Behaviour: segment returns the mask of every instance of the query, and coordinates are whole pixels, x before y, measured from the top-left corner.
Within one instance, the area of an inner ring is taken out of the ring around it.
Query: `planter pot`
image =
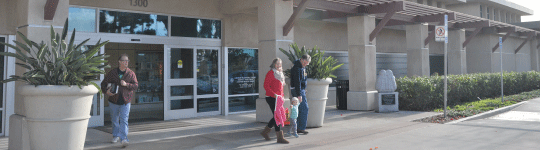
[[[316,79],[307,79],[306,96],[308,102],[309,108],[308,118],[307,123],[307,127],[321,127],[323,124],[325,112],[328,90],[329,86],[332,82],[332,78],[325,78],[327,79],[320,80],[320,81]]]
[[[28,130],[30,138],[30,145],[31,149],[39,150],[43,149],[58,150],[82,150],[84,146],[92,101],[93,97],[99,90],[92,85],[85,86],[81,89],[77,86],[42,85],[36,87],[32,85],[24,85],[19,90],[24,99],[24,106],[26,113],[26,119],[28,122]]]

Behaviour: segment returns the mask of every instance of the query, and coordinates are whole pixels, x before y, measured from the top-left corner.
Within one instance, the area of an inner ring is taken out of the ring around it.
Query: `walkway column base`
[[[347,92],[347,109],[350,110],[374,110],[377,106],[377,97],[378,91],[351,91]]]

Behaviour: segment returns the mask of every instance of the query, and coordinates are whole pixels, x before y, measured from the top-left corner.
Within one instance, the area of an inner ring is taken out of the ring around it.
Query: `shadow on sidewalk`
[[[278,144],[274,142],[276,141],[275,134],[270,134],[272,139],[271,141],[267,141],[262,138],[259,133],[261,127],[244,129],[240,130],[234,130],[216,133],[202,134],[192,136],[188,136],[180,138],[164,139],[156,141],[152,141],[137,143],[130,144],[126,149],[142,150],[155,149],[214,149],[219,147],[219,149],[238,149],[242,146],[253,144],[257,145],[251,148],[258,147],[262,145],[267,145]],[[115,150],[121,148],[121,144],[111,144],[111,147],[102,148],[98,148],[104,150]],[[240,149],[245,149],[250,147],[243,147]]]

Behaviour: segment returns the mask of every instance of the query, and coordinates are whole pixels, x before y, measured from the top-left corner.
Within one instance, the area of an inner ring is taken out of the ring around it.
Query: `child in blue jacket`
[[[291,126],[288,132],[289,136],[290,134],[291,136],[291,130],[293,134],[292,135],[296,137],[297,138],[299,137],[297,133],[297,125],[298,111],[298,98],[296,97],[292,97],[291,100],[291,105],[289,111],[290,109],[290,126]]]

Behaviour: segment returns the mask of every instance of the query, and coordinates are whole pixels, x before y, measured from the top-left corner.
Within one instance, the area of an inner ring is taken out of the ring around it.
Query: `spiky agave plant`
[[[101,89],[94,81],[99,80],[99,75],[106,72],[102,69],[110,67],[105,59],[110,56],[103,54],[97,54],[102,46],[108,43],[108,41],[102,42],[98,41],[92,48],[83,51],[83,46],[91,39],[88,39],[78,44],[74,44],[75,34],[75,28],[70,39],[67,44],[65,40],[68,30],[68,20],[66,19],[62,34],[55,33],[51,25],[51,37],[50,46],[42,41],[40,44],[30,40],[20,32],[17,33],[25,43],[14,41],[15,45],[0,42],[0,45],[5,45],[16,50],[16,53],[6,52],[0,52],[0,55],[14,57],[22,62],[15,64],[29,70],[20,76],[13,75],[8,79],[0,81],[2,83],[20,80],[36,86],[41,85],[67,85],[69,86],[76,85],[80,88],[92,84],[102,93]]]
[[[305,54],[311,55],[311,60],[310,64],[306,67],[306,71],[308,75],[308,78],[313,78],[319,80],[329,78],[336,78],[336,76],[332,74],[334,71],[343,65],[343,63],[339,64],[337,60],[331,56],[325,57],[324,56],[325,51],[321,51],[317,46],[310,50],[306,49],[305,46],[299,49],[298,44],[294,43],[289,46],[293,49],[293,51],[289,50],[289,51],[283,50],[285,49],[280,48],[280,51],[286,55],[290,61],[294,63],[298,59],[299,59]],[[290,68],[286,72],[287,76],[291,75],[290,74]]]

